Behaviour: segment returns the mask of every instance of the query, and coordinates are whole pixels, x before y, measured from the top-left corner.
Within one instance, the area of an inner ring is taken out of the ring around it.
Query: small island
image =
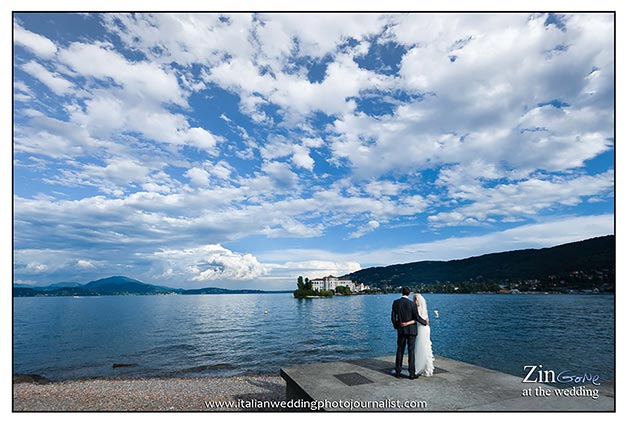
[[[297,289],[293,292],[294,298],[310,298],[331,297],[335,295],[349,295],[368,292],[370,287],[353,280],[341,278],[330,275],[325,277],[311,280],[307,277],[299,276],[297,279]]]

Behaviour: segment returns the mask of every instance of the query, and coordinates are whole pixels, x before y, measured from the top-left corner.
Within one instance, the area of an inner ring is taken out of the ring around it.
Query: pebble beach
[[[23,382],[13,384],[13,411],[207,411],[276,411],[281,409],[265,401],[285,401],[285,383],[279,375],[251,375],[249,376],[189,378],[111,379],[77,380],[45,383]]]

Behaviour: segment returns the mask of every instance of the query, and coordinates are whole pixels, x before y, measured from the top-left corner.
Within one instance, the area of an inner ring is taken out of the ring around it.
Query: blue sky
[[[14,282],[30,284],[89,280],[118,274],[172,287],[293,288],[296,276],[339,275],[365,267],[423,260],[446,260],[505,250],[542,247],[614,233],[614,71],[613,16],[609,14],[546,15],[542,14],[230,14],[54,14],[14,14]]]

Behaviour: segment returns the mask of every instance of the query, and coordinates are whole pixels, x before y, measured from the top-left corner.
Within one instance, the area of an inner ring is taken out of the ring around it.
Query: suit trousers
[[[402,363],[406,345],[407,343],[408,351],[408,369],[411,376],[415,375],[416,371],[415,364],[415,347],[416,335],[402,334],[402,332],[398,332],[397,345],[396,360],[395,367],[396,373],[400,373],[402,368]]]

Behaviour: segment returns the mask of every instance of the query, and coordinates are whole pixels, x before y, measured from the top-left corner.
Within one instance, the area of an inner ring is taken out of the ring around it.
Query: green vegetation
[[[607,292],[615,292],[615,237],[611,235],[543,249],[530,249],[490,254],[460,260],[444,261],[425,261],[364,269],[344,276],[387,292],[397,292],[398,286],[410,286],[424,292],[459,293],[492,292],[507,292],[514,289],[521,291],[558,292],[584,291]]]
[[[325,290],[313,290],[311,281],[307,277],[304,279],[301,275],[297,279],[297,290],[294,291],[293,294],[295,298],[320,297],[331,297],[335,294],[333,291]]]
[[[345,295],[350,295],[352,294],[351,289],[347,286],[338,286],[335,288],[335,292],[336,294]]]

